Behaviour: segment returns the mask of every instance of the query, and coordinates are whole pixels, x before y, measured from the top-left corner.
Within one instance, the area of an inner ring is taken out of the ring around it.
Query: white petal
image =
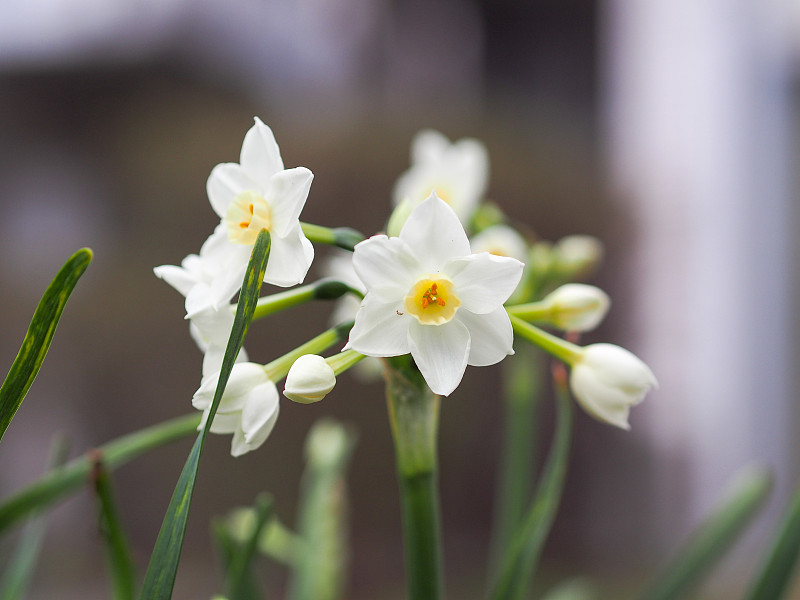
[[[242,429],[246,440],[254,449],[265,441],[277,418],[279,407],[279,396],[276,386],[271,381],[256,387],[252,390],[242,411],[241,417]]]
[[[272,231],[278,236],[284,237],[298,225],[300,214],[305,204],[313,178],[312,172],[303,166],[275,173],[270,179],[268,187],[264,196],[272,211]]]
[[[359,278],[369,292],[380,297],[384,302],[402,300],[419,277],[424,274],[418,262],[405,243],[399,238],[389,238],[384,235],[376,235],[356,245],[353,257],[353,266]]]
[[[253,388],[270,381],[264,369],[261,365],[253,363],[236,363],[233,368],[217,412],[224,413],[242,410],[247,396]],[[219,380],[219,371],[212,375],[204,378],[192,401],[193,406],[198,409],[204,410],[210,406]]]
[[[304,279],[313,260],[314,254],[313,246],[304,235],[298,224],[294,231],[285,237],[272,236],[270,250],[264,281],[278,286],[287,287],[301,283]]]
[[[401,231],[399,236],[410,248],[426,270],[430,272],[441,272],[448,259],[470,255],[469,241],[462,225],[452,208],[433,193],[429,198],[417,206],[410,214]]]
[[[424,325],[414,321],[409,328],[409,337],[412,356],[430,388],[434,393],[447,396],[459,385],[465,371],[470,350],[470,334],[465,325],[454,319],[442,326]]]
[[[470,242],[473,253],[489,252],[496,255],[513,257],[523,262],[527,261],[528,245],[522,235],[514,229],[506,225],[495,225],[483,230],[479,233],[471,238]]]
[[[228,434],[236,432],[240,428],[241,417],[239,412],[229,413],[221,413],[217,412],[211,426],[210,431],[216,434]]]
[[[474,366],[486,366],[498,363],[508,355],[513,354],[513,331],[506,309],[501,307],[489,313],[483,314],[476,314],[461,307],[456,314],[455,318],[463,323],[469,331],[471,340],[468,364]]]
[[[229,268],[221,273],[214,281],[211,287],[212,291],[212,306],[216,309],[229,303],[233,297],[241,288],[249,260],[252,248],[241,246],[242,250],[240,255],[236,260],[232,260]]]
[[[431,129],[427,129],[419,132],[414,136],[411,146],[411,163],[427,163],[441,160],[450,146],[449,139],[439,132]]]
[[[162,265],[153,269],[155,275],[166,282],[184,296],[187,296],[192,289],[197,283],[197,278],[195,274],[189,272],[184,268],[172,265]]]
[[[188,293],[185,301],[186,317],[191,318],[196,314],[206,310],[212,310],[217,300],[216,295],[210,286],[205,283],[198,283]]]
[[[234,319],[234,312],[231,306],[229,305],[216,310],[210,307],[195,313],[191,318],[191,322],[194,331],[198,338],[198,344],[203,349],[210,344],[216,344],[224,347],[227,343],[232,327]]]
[[[233,163],[221,163],[214,167],[207,181],[207,193],[213,209],[220,218],[225,218],[228,207],[235,197],[243,192],[253,190],[260,194],[264,192],[259,184],[249,176],[239,164]]]
[[[346,349],[351,348],[365,355],[379,357],[396,356],[410,353],[408,329],[413,317],[403,313],[402,301],[391,302],[387,303],[368,293],[356,315],[355,324],[350,333]]]
[[[449,260],[443,270],[452,280],[462,307],[473,312],[481,314],[493,311],[503,304],[515,290],[522,276],[523,264],[518,260],[508,257],[497,256],[487,253],[481,253]]]
[[[273,174],[283,170],[284,168],[279,149],[272,130],[257,117],[255,117],[255,124],[249,129],[244,138],[240,155],[240,164],[247,171],[249,175],[257,181],[266,183]]]
[[[214,344],[210,345],[204,350],[204,354],[202,366],[202,373],[203,379],[220,371],[224,357],[227,344],[227,339],[224,345],[220,345]],[[241,362],[248,362],[249,358],[245,348],[241,348],[235,360],[236,363]]]

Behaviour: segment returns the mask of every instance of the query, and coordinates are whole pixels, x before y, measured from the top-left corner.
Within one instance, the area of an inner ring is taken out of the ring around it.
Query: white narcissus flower
[[[523,267],[520,261],[487,253],[472,254],[466,234],[454,211],[434,193],[411,213],[398,237],[374,236],[356,246],[353,258],[354,267],[367,290],[346,346],[364,355],[382,357],[411,354],[430,388],[437,394],[448,395],[458,386],[467,365],[480,366],[495,364],[512,352],[513,334],[509,318],[503,305],[519,283]]]
[[[488,252],[500,256],[508,256],[524,262],[528,254],[528,246],[525,240],[516,230],[509,226],[505,225],[495,225],[485,229],[471,238],[470,242],[473,253]]]
[[[561,330],[575,332],[584,332],[592,330],[597,327],[607,313],[610,305],[610,300],[607,294],[597,287],[585,284],[569,283],[561,286],[546,296],[541,302],[549,309],[549,321]]]
[[[300,357],[292,364],[285,381],[284,395],[291,400],[299,403],[308,404],[320,401],[335,387],[336,379],[333,368],[320,355],[308,354]]]
[[[211,433],[232,434],[231,454],[235,457],[256,449],[265,441],[273,428],[279,414],[279,396],[277,388],[269,378],[263,366],[247,362],[235,363],[210,429]],[[192,403],[196,409],[205,411],[200,427],[205,425],[214,396],[219,377],[218,372],[210,376],[204,377],[200,387],[194,395]]]
[[[630,407],[641,402],[648,391],[658,385],[654,375],[647,365],[629,351],[616,345],[604,343],[598,343],[583,348],[581,355],[572,365],[570,377],[570,387],[577,400],[588,413],[597,419],[625,429],[630,429],[628,418]]]
[[[440,133],[432,130],[423,130],[416,134],[412,142],[411,153],[411,167],[399,177],[395,185],[393,196],[395,206],[406,200],[413,208],[430,196],[432,191],[450,205],[463,222],[468,222],[485,193],[488,181],[489,165],[488,155],[483,144],[477,140],[466,138],[451,144],[447,138]]]
[[[253,246],[261,229],[269,230],[271,238],[270,254],[264,278],[265,282],[285,287],[303,282],[314,255],[313,246],[302,232],[299,216],[305,204],[313,177],[311,171],[304,167],[285,169],[272,130],[256,117],[255,124],[245,135],[239,162],[218,164],[212,171],[207,182],[207,192],[213,209],[222,220],[204,245],[205,254],[216,264],[223,264],[224,268],[218,271],[214,269],[207,302],[215,307],[230,301],[241,285]]]

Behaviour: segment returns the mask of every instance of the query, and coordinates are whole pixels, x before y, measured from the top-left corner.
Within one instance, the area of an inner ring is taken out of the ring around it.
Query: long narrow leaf
[[[0,506],[0,533],[33,511],[43,508],[62,499],[84,487],[91,471],[92,465],[87,454],[72,460],[61,468],[52,471],[4,501]],[[200,420],[200,414],[195,412],[150,427],[125,436],[101,446],[92,452],[101,451],[106,469],[112,470],[153,449],[195,433]]]
[[[102,454],[98,452],[93,456],[94,462],[92,475],[95,490],[99,503],[99,523],[101,534],[104,540],[111,582],[111,597],[115,600],[131,600],[135,597],[136,585],[136,578],[134,566],[129,544],[123,528],[114,497],[109,472],[103,461]]]
[[[772,486],[772,479],[768,471],[762,468],[750,466],[741,470],[729,485],[721,500],[717,509],[699,526],[685,546],[667,566],[662,573],[639,597],[642,600],[679,600],[687,597],[689,590],[700,582],[702,578],[725,554],[757,512],[768,496]],[[778,596],[762,596],[763,600],[777,600]]]
[[[254,246],[249,264],[244,279],[230,337],[226,348],[215,394],[205,426],[198,436],[179,478],[153,551],[140,596],[144,600],[166,600],[171,597],[183,543],[192,495],[199,466],[199,461],[202,450],[236,358],[242,345],[256,306],[269,256],[270,236],[266,230],[262,230]]]
[[[0,440],[4,434],[35,378],[44,360],[65,305],[77,282],[92,260],[92,251],[85,248],[76,252],[61,268],[46,290],[35,312],[18,354],[12,365],[0,390]]]
[[[766,559],[762,568],[745,600],[777,600],[782,597],[792,579],[800,552],[800,489],[799,487],[780,526],[773,546]]]
[[[32,515],[22,532],[22,536],[14,554],[8,564],[0,584],[0,600],[16,600],[23,597],[35,570],[47,525],[47,514],[43,512]],[[48,470],[56,470],[63,466],[66,461],[69,445],[65,438],[58,436],[52,440],[48,462]]]
[[[534,498],[519,531],[502,560],[498,579],[490,597],[494,600],[516,600],[526,597],[529,583],[556,515],[565,481],[572,436],[573,411],[572,400],[565,386],[557,383],[557,420],[555,433],[544,469]]]

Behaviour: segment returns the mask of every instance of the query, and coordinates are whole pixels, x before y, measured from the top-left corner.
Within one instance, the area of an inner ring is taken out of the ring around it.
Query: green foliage
[[[111,583],[111,597],[115,600],[131,600],[135,597],[136,589],[136,575],[129,545],[121,520],[113,494],[110,474],[103,461],[102,451],[95,451],[90,458],[94,462],[91,476],[98,501],[99,517],[99,529],[104,542]]]
[[[0,440],[4,434],[40,369],[48,350],[65,305],[77,282],[85,271],[92,259],[92,251],[86,248],[76,252],[61,268],[46,290],[34,314],[18,354],[12,365],[0,390]]]
[[[14,554],[9,562],[0,582],[0,600],[16,600],[24,597],[28,585],[32,578],[38,559],[47,524],[47,514],[43,512],[32,515],[23,530],[21,538]],[[68,454],[68,444],[65,438],[55,437],[51,445],[48,463],[51,471],[60,469],[65,462]]]
[[[642,600],[680,600],[687,597],[688,592],[702,580],[716,563],[724,556],[766,500],[772,488],[772,478],[766,469],[750,466],[739,472],[724,494],[717,509],[697,528],[685,545],[663,571],[639,597]],[[761,600],[776,600],[779,596],[760,596]]]
[[[779,528],[772,548],[768,554],[758,576],[754,581],[752,588],[744,598],[748,600],[777,600],[783,597],[793,577],[800,550],[800,488],[798,488]]]
[[[254,246],[242,286],[231,333],[225,352],[215,394],[205,426],[198,436],[179,478],[153,551],[140,596],[144,600],[165,600],[171,598],[183,543],[191,501],[203,447],[235,362],[255,310],[269,257],[270,237],[266,230],[262,230]]]
[[[297,529],[302,540],[304,551],[299,553],[291,573],[288,596],[289,600],[340,600],[344,589],[349,558],[347,533],[348,503],[346,492],[345,473],[355,442],[354,432],[331,420],[326,419],[315,422],[306,441],[306,466],[302,481]]]
[[[59,469],[55,469],[4,501],[0,506],[0,533],[33,511],[50,505],[83,488],[92,469],[92,462],[87,454],[69,462]],[[200,416],[197,412],[172,419],[120,438],[99,447],[96,451],[102,453],[105,469],[113,470],[151,450],[194,433],[200,420]]]
[[[556,385],[557,392],[557,419],[556,430],[548,457],[535,495],[518,531],[501,560],[498,577],[493,586],[490,596],[491,600],[519,600],[526,597],[531,578],[556,515],[562,494],[568,463],[572,437],[573,413],[573,403],[566,386]]]

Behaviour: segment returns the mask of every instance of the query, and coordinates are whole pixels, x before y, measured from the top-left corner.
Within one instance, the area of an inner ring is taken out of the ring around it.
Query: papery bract
[[[233,434],[230,453],[235,457],[256,449],[265,441],[275,425],[279,411],[279,395],[276,386],[269,378],[263,366],[253,363],[244,362],[235,364],[224,392],[210,429],[211,433],[226,434]],[[214,396],[219,377],[218,372],[204,378],[192,401],[193,407],[204,412],[201,428],[205,425]]]
[[[346,346],[368,356],[388,357],[410,353],[431,389],[437,394],[448,395],[458,386],[467,365],[482,366],[494,364],[513,352],[513,335],[511,325],[503,304],[515,289],[521,277],[523,264],[516,259],[492,255],[488,253],[472,254],[466,234],[454,211],[434,193],[411,213],[398,237],[374,236],[356,246],[353,259],[355,269],[367,290]]]
[[[651,388],[657,387],[657,380],[649,367],[631,352],[614,344],[599,343],[584,347],[580,356],[572,365],[570,377],[570,387],[577,400],[588,413],[597,419],[624,429],[629,429],[628,417],[630,407],[640,403]]]
[[[447,138],[440,133],[432,130],[423,130],[416,134],[412,142],[411,155],[411,167],[398,178],[393,193],[393,200],[396,205],[408,200],[412,208],[428,198],[433,191],[451,206],[461,220],[467,222],[471,217],[485,193],[488,181],[489,163],[488,155],[483,144],[476,139],[466,138],[451,144]]]

